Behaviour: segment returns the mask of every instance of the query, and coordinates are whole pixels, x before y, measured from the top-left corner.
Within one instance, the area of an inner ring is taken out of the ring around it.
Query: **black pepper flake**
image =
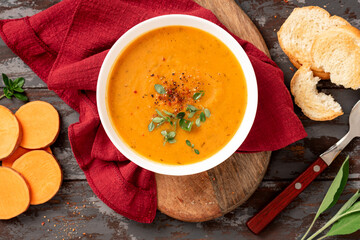
[[[155,95],[151,94],[151,97],[154,98],[154,96]]]
[[[154,74],[149,75],[152,77],[154,77]]]
[[[174,76],[175,74],[173,71],[172,75]]]

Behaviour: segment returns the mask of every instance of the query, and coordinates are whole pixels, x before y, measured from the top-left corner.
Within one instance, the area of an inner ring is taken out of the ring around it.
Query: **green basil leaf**
[[[160,117],[166,118],[158,109],[155,109],[155,110],[159,116],[162,116]]]
[[[165,122],[166,121],[161,121],[163,122],[158,123],[156,127],[157,128],[164,124]]]
[[[154,89],[155,87],[156,92],[158,92],[160,94],[165,94],[166,92],[163,86],[159,84],[155,84]]]
[[[194,152],[197,154],[199,154],[199,150],[195,149],[194,148]]]
[[[195,114],[197,112],[191,112],[188,114],[188,118],[192,118]]]
[[[6,86],[3,90],[4,94],[6,97],[6,98],[11,99],[11,98],[13,94],[10,92],[9,91],[7,87]]]
[[[167,136],[167,132],[168,131],[165,130],[161,131],[161,136],[162,134],[165,138]]]
[[[198,110],[197,108],[192,105],[187,105],[186,111],[195,112]]]
[[[25,82],[25,79],[22,77],[18,78],[14,81],[14,87],[17,88],[22,88]]]
[[[172,117],[175,117],[175,115],[165,110],[162,110],[164,113]]]
[[[154,130],[155,126],[153,122],[151,121],[149,125],[148,124],[148,129],[150,132]]]
[[[176,143],[176,139],[171,139],[167,141],[170,143],[171,144]]]
[[[28,101],[27,95],[26,97],[24,94],[20,93],[14,93],[14,96],[18,99],[22,101]]]
[[[16,92],[23,93],[24,91],[25,90],[19,87],[12,89]]]
[[[11,79],[7,79],[9,80],[9,90],[11,90],[12,91],[14,87],[14,83]]]
[[[196,119],[195,123],[197,127],[200,127],[201,125],[201,121],[199,117],[198,119]]]
[[[191,147],[191,142],[188,140],[185,141],[188,146]]]
[[[176,118],[181,119],[185,117],[185,112],[179,112],[176,117]]]
[[[204,95],[204,91],[202,91],[194,93],[193,98],[194,100],[198,100],[199,99]]]
[[[194,122],[187,120],[183,119],[182,118],[179,122],[180,127],[184,130],[187,131],[189,131],[190,133],[193,123]]]
[[[156,117],[151,120],[155,123],[160,123],[164,121],[164,118],[160,117]]]
[[[174,131],[172,131],[167,134],[168,139],[172,139],[175,138],[176,134]]]
[[[201,122],[205,122],[206,120],[206,118],[204,112],[201,112],[200,115],[200,120]]]
[[[9,88],[10,87],[12,86],[10,85],[8,76],[6,74],[2,73],[2,75],[3,81],[5,86]]]
[[[209,118],[211,114],[209,110],[208,109],[204,109],[205,116],[208,118]]]

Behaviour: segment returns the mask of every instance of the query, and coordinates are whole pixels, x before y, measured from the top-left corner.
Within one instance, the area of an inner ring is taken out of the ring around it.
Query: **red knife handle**
[[[258,234],[284,209],[310,184],[319,174],[325,170],[328,165],[320,157],[310,166],[297,178],[281,193],[264,208],[248,221],[247,224],[248,227],[253,233]]]

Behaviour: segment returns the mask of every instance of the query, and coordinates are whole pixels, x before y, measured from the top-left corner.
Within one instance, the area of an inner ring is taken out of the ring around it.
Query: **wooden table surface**
[[[354,139],[333,164],[307,189],[264,231],[258,236],[253,235],[244,224],[252,215],[273,198],[323,152],[345,134],[348,129],[348,118],[351,108],[360,98],[360,92],[341,88],[324,81],[319,84],[319,89],[326,93],[331,93],[344,109],[344,115],[332,121],[324,122],[311,121],[302,114],[299,108],[294,108],[305,127],[308,137],[272,154],[270,165],[262,183],[253,196],[242,206],[224,216],[211,221],[200,223],[186,223],[178,221],[159,213],[152,224],[143,224],[128,220],[110,209],[96,197],[90,188],[72,153],[67,135],[67,127],[78,120],[78,114],[68,106],[55,94],[47,89],[45,84],[0,40],[0,72],[6,73],[11,77],[25,77],[26,81],[25,87],[30,100],[41,100],[49,102],[55,106],[60,113],[62,128],[58,139],[52,148],[64,171],[64,181],[59,193],[46,204],[31,207],[27,212],[14,219],[0,222],[0,239],[168,239],[287,239],[300,239],[312,220],[317,209],[327,189],[346,155],[350,154],[350,177],[344,194],[339,203],[344,203],[360,186],[360,139]],[[291,64],[277,42],[276,32],[295,6],[316,5],[326,8],[331,14],[342,16],[354,26],[360,29],[360,0],[354,0],[292,0],[249,0],[251,1],[236,1],[255,23],[264,37],[273,59],[284,72],[287,87],[293,74]],[[0,0],[0,19],[15,18],[33,15],[55,4],[60,0]],[[22,103],[17,100],[2,99],[0,103],[15,111]],[[323,224],[341,206],[337,204],[334,208],[319,219],[316,228]],[[344,237],[334,237],[328,239],[360,239],[360,232]]]

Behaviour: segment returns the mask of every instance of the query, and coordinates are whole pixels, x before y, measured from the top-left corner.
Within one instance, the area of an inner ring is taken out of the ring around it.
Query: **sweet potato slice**
[[[12,167],[13,163],[19,158],[26,153],[33,150],[26,149],[21,147],[18,147],[14,153],[10,156],[2,160],[2,166],[8,167]],[[52,154],[50,147],[46,147],[46,148],[42,150],[44,150],[51,154]]]
[[[28,182],[30,190],[30,205],[36,205],[44,203],[51,199],[58,191],[60,187],[62,180],[62,172],[60,167],[57,161],[53,155],[43,150],[34,150],[25,154],[19,158],[13,163],[12,168],[19,172],[25,179]]]
[[[17,119],[13,113],[8,109],[5,107],[0,105],[0,160],[5,158],[11,155],[16,149],[19,145],[21,141],[22,137],[22,133],[21,128]]]
[[[20,146],[24,148],[31,149],[37,149],[44,148],[51,145],[56,139],[59,133],[59,128],[60,124],[59,115],[55,108],[51,104],[41,101],[33,101],[22,106],[15,114],[19,121],[22,127],[23,133],[23,137]]]
[[[19,215],[27,210],[30,204],[30,193],[28,185],[24,179],[19,173],[14,170],[10,168],[4,167],[0,167],[0,219],[10,219]]]

